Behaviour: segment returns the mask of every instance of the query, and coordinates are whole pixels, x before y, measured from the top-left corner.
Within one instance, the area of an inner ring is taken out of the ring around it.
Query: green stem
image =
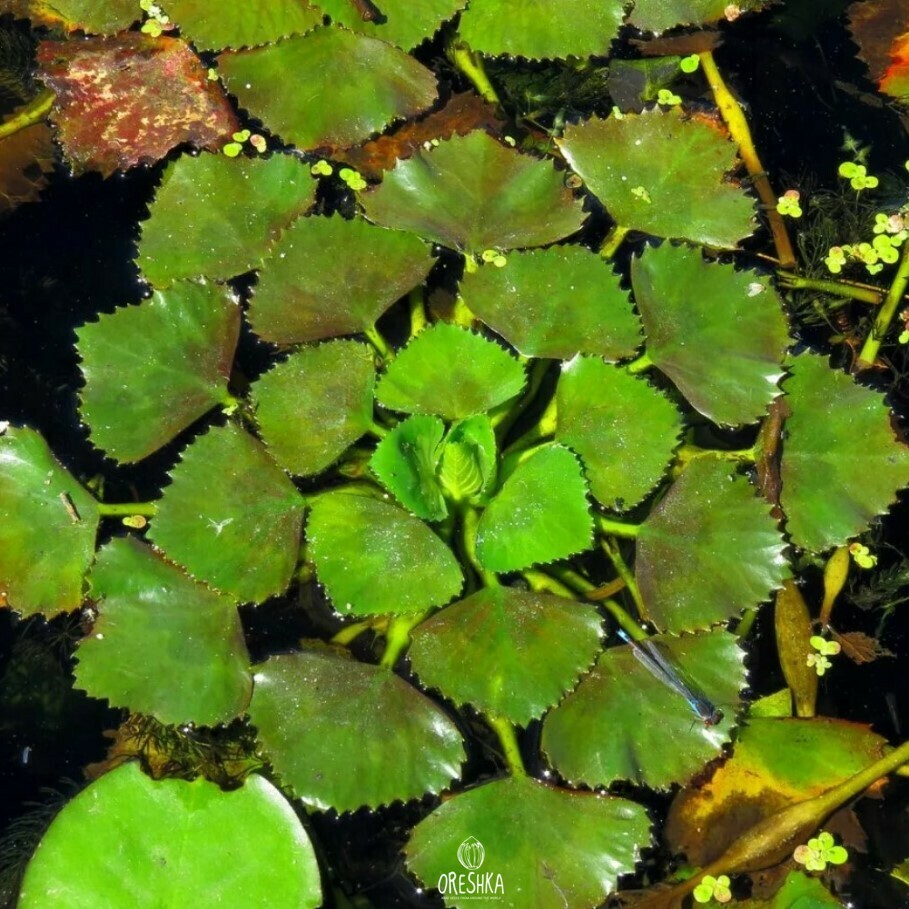
[[[754,447],[746,449],[734,450],[704,449],[696,445],[685,443],[676,451],[676,463],[680,469],[684,469],[691,461],[702,458],[712,458],[739,463],[753,464],[757,457]]]
[[[596,589],[597,586],[572,569],[566,567],[550,566],[548,570],[550,575],[578,595],[586,598],[587,594]]]
[[[538,592],[548,592],[560,597],[573,600],[576,600],[576,595],[572,590],[543,571],[535,570],[526,570],[521,573],[533,591]]]
[[[390,346],[378,330],[374,324],[366,329],[364,333],[379,355],[384,360],[389,360],[394,357],[394,353]]]
[[[512,776],[519,777],[526,776],[526,771],[521,755],[519,746],[513,725],[506,719],[488,714],[487,719],[490,726],[497,734],[500,741],[508,768]]]
[[[648,370],[654,364],[646,352],[636,359],[625,365],[625,369],[632,374],[639,374]]]
[[[461,541],[464,555],[485,586],[490,587],[500,587],[497,576],[483,567],[478,560],[476,553],[476,539],[480,513],[478,509],[468,506],[463,506],[460,513],[461,521]]]
[[[533,362],[529,372],[528,387],[518,402],[505,413],[496,426],[496,435],[500,441],[505,439],[508,433],[518,419],[535,399],[551,363],[547,360],[539,359]]]
[[[909,243],[904,243],[899,266],[883,303],[876,317],[870,334],[863,345],[856,364],[857,369],[871,368],[876,360],[881,343],[898,309],[909,282]]]
[[[485,70],[481,56],[473,52],[467,43],[462,40],[459,36],[455,35],[454,39],[449,43],[447,49],[449,58],[453,64],[473,85],[482,98],[492,104],[498,106],[501,102]]]
[[[553,394],[539,420],[508,446],[502,454],[502,459],[525,451],[537,445],[543,440],[554,435],[557,424],[557,396]]]
[[[386,634],[386,646],[380,663],[381,667],[392,670],[409,645],[411,631],[424,620],[427,614],[426,612],[416,614],[391,617]]]
[[[604,515],[596,515],[595,518],[597,526],[604,535],[632,539],[636,538],[640,532],[641,525],[636,525],[620,522],[609,518]]]
[[[839,281],[819,279],[814,279],[796,275],[791,272],[781,270],[777,272],[777,278],[780,286],[785,289],[798,290],[812,290],[877,306],[881,304],[884,296],[880,291],[868,285]]]
[[[599,249],[599,255],[605,260],[611,260],[631,229],[617,224],[609,231]]]
[[[56,98],[56,94],[48,89],[40,93],[23,107],[0,125],[0,139],[5,138],[46,119]]]
[[[635,640],[639,640],[647,636],[638,624],[619,603],[611,599],[603,600],[603,605],[624,631]]]
[[[369,434],[381,440],[385,438],[388,433],[388,429],[380,424],[376,420],[372,420],[367,430]]]
[[[746,639],[750,633],[758,614],[758,610],[752,607],[746,609],[740,621],[735,630],[736,635],[742,640]]]
[[[342,628],[331,638],[331,642],[343,646],[347,646],[361,634],[374,629],[379,631],[383,626],[387,626],[388,621],[387,617],[375,617],[347,625]]]
[[[601,548],[610,560],[620,578],[625,581],[626,587],[636,607],[641,618],[646,618],[647,612],[640,590],[633,572],[631,571],[623,557],[619,548],[612,540],[605,538],[600,541]]]
[[[97,508],[101,517],[127,517],[135,515],[140,515],[144,517],[152,517],[156,514],[157,506],[155,502],[119,503],[109,503],[97,502]]]
[[[427,325],[427,316],[425,307],[423,286],[421,285],[412,289],[408,297],[410,320],[410,337],[412,338],[419,334]]]

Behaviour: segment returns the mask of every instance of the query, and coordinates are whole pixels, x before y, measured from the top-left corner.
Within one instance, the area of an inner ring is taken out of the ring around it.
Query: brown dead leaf
[[[55,153],[52,129],[45,123],[36,123],[0,139],[0,215],[5,214],[24,202],[35,200],[47,183],[47,175],[53,168]]]
[[[830,630],[832,638],[841,645],[842,651],[847,657],[857,664],[862,664],[872,662],[882,657],[892,657],[896,655],[881,646],[877,639],[857,631],[839,634],[831,626]]]

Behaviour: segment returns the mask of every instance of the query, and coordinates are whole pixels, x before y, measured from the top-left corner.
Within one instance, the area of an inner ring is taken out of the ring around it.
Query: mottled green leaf
[[[168,165],[150,208],[150,216],[143,226],[138,248],[138,264],[147,279],[156,287],[166,287],[175,280],[203,275],[213,279],[226,279],[259,266],[268,249],[286,227],[312,204],[315,184],[302,162],[289,155],[274,155],[267,159],[238,158],[230,159],[222,155],[203,154],[197,157],[185,155]]]
[[[227,386],[240,327],[240,306],[227,288],[216,285],[181,282],[164,291],[155,291],[150,299],[136,306],[123,307],[77,330],[81,370],[86,383],[81,393],[80,413],[90,428],[92,442],[121,463],[140,460],[160,448],[211,408],[227,399]]]
[[[573,57],[606,56],[623,20],[625,3],[620,0],[483,0],[471,0],[468,10],[461,15],[459,33],[473,50],[492,56],[519,56],[534,59],[551,59]]]
[[[541,715],[575,685],[580,675],[591,665],[600,648],[601,621],[594,607],[548,595],[503,587],[483,588],[465,599],[443,609],[414,630],[408,656],[422,684],[440,691],[458,705],[471,705],[479,711],[504,718],[523,726]]]
[[[585,909],[600,904],[617,886],[618,876],[633,871],[641,849],[650,845],[650,823],[645,808],[631,801],[597,793],[558,789],[526,776],[513,776],[474,788],[451,797],[415,827],[405,850],[408,868],[428,887],[445,888],[446,906],[506,906],[515,909]],[[470,893],[469,869],[474,869],[474,880],[490,878],[489,896],[485,899]],[[496,876],[502,876],[498,892]],[[451,872],[456,876],[450,887]],[[465,875],[460,885],[458,875]]]
[[[576,357],[564,365],[557,389],[557,420],[556,439],[581,456],[593,496],[609,508],[622,511],[637,505],[659,482],[672,459],[682,427],[681,415],[670,401],[645,380],[595,358]]]
[[[762,8],[768,0],[740,0],[732,5],[726,0],[636,0],[629,19],[630,23],[641,30],[659,33],[680,25],[689,25],[702,26],[715,23],[725,19],[732,19],[744,12]]]
[[[558,144],[572,168],[583,178],[590,191],[602,201],[613,218],[622,226],[665,237],[675,237],[729,249],[754,232],[753,200],[725,176],[736,164],[736,147],[720,131],[701,121],[684,119],[680,110],[661,111],[654,108],[639,115],[627,114],[622,118],[594,119],[567,128]]]
[[[548,445],[534,452],[517,466],[480,518],[477,533],[477,555],[484,567],[495,572],[517,571],[538,563],[546,563],[568,557],[589,548],[592,542],[593,520],[588,507],[586,484],[576,456],[563,445]]]
[[[581,206],[548,161],[536,159],[506,147],[481,130],[440,142],[431,152],[418,151],[413,157],[400,161],[379,186],[361,198],[367,217],[381,225],[412,232],[440,244],[475,253],[491,248],[505,249],[546,245],[578,231],[584,218]]]
[[[516,396],[523,389],[525,378],[524,368],[517,359],[497,344],[473,332],[452,324],[439,322],[424,330],[398,354],[378,383],[376,397],[380,404],[390,409],[410,413],[436,414],[450,420],[464,418],[490,409]]]
[[[449,548],[419,519],[395,506],[364,496],[336,493],[319,496],[313,503],[306,530],[311,555],[319,579],[338,612],[357,615],[414,613],[447,603],[459,593],[463,582],[461,570]]]
[[[793,375],[784,383],[791,415],[787,420],[781,474],[783,488],[781,502],[787,517],[787,529],[794,544],[816,552],[835,546],[864,531],[876,515],[882,514],[896,501],[896,492],[909,484],[909,449],[895,438],[887,404],[880,393],[859,385],[841,371],[829,368],[824,358],[806,353],[789,361]]]
[[[180,463],[171,471],[171,485],[166,486],[149,534],[154,543],[195,577],[242,601],[259,602],[286,589],[297,560],[304,501],[280,468],[274,463],[260,442],[233,424],[214,428],[185,448]]]
[[[305,804],[317,810],[351,811],[363,806],[376,807],[400,800],[405,801],[440,791],[458,777],[465,754],[456,725],[435,704],[390,670],[323,652],[305,652],[273,657],[256,669],[254,691],[249,713],[276,772]]]
[[[227,722],[246,710],[252,690],[252,679],[240,616],[233,601],[192,580],[145,545],[131,538],[116,538],[99,552],[90,576],[91,595],[98,613],[90,635],[81,641],[77,651],[76,682],[94,697],[107,699],[111,705],[154,716],[164,723],[211,725]]]
[[[301,476],[316,474],[331,465],[352,444],[371,428],[373,416],[372,400],[375,377],[372,351],[364,344],[344,339],[297,351],[260,377],[252,386],[252,395],[256,408],[256,419],[263,438],[275,460],[289,472]]]
[[[735,269],[732,264],[708,263],[698,250],[666,243],[657,248],[647,248],[643,255],[632,260],[632,284],[647,338],[647,355],[674,383],[696,409],[716,423],[734,425],[756,421],[780,392],[777,385],[783,373],[781,364],[790,339],[780,300],[766,275]]]
[[[8,0],[4,7],[10,7],[15,16],[27,16],[37,24],[62,27],[67,32],[78,30],[91,34],[101,34],[110,35],[128,28],[142,15],[136,0]]]
[[[159,4],[179,28],[183,37],[188,39],[200,50],[219,50],[225,48],[236,48],[269,43],[294,34],[303,34],[323,22],[319,9],[307,6],[300,0],[199,0],[163,0]]]
[[[49,615],[77,608],[82,603],[83,579],[93,559],[99,516],[96,502],[56,459],[41,436],[32,429],[10,427],[0,434],[0,602],[25,615],[41,612]]]
[[[403,506],[424,520],[437,521],[444,519],[449,512],[436,474],[441,454],[441,446],[445,431],[444,423],[436,416],[414,415],[399,424],[381,441],[369,462],[370,469]]]
[[[254,329],[263,338],[281,344],[294,343],[359,332],[369,329],[390,305],[424,280],[433,264],[428,246],[413,234],[376,228],[362,219],[347,220],[336,216],[300,218],[283,236],[264,265],[254,294],[249,316]]]
[[[17,905],[21,909],[94,909],[120,907],[159,909],[166,905],[213,909],[226,906],[267,906],[271,909],[314,909],[323,903],[319,870],[313,847],[292,808],[273,785],[260,776],[249,776],[239,790],[227,791],[201,777],[189,782],[178,779],[151,780],[134,761],[115,768],[87,786],[52,821],[27,869]]]
[[[508,255],[504,268],[488,264],[464,275],[460,288],[464,301],[474,313],[525,356],[569,359],[577,353],[593,354],[616,360],[632,356],[643,341],[640,320],[630,304],[628,292],[620,287],[620,278],[602,258],[580,246],[560,246]]]
[[[635,657],[630,644],[611,647],[601,657],[595,669],[545,719],[541,746],[555,768],[569,780],[595,786],[625,780],[655,788],[665,788],[675,783],[684,784],[710,760],[719,756],[735,722],[734,710],[740,705],[740,692],[747,682],[743,651],[738,648],[735,635],[723,631],[677,638],[665,635],[653,639],[693,684],[725,713],[721,723],[706,727],[680,694],[661,682]]]
[[[431,71],[397,48],[379,40],[336,28],[322,27],[302,37],[292,37],[272,45],[245,51],[223,53],[219,58],[219,69],[230,91],[245,109],[288,142],[302,149],[315,149],[324,146],[347,146],[360,143],[398,119],[410,118],[431,106],[437,97],[436,81]],[[299,90],[290,90],[289,73]]]
[[[789,575],[784,541],[770,514],[770,506],[756,495],[749,483],[741,478],[733,478],[730,465],[711,456],[692,461],[640,528],[635,570],[649,619],[659,628],[675,632],[702,628],[725,620],[764,601]]]

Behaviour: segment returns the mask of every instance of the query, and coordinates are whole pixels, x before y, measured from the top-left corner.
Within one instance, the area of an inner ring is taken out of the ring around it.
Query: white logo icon
[[[485,850],[482,844],[475,837],[471,836],[461,843],[457,851],[457,856],[462,866],[471,871],[477,871],[482,865],[485,858]]]

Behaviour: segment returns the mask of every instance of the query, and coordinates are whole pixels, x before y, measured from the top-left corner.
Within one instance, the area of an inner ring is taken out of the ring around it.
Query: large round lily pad
[[[465,756],[458,728],[435,704],[390,670],[324,652],[307,652],[274,657],[257,668],[250,717],[277,773],[305,804],[320,810],[350,811],[365,806],[373,807],[438,792],[458,777]]]
[[[160,909],[164,906],[193,906],[197,909],[221,909],[225,906],[267,906],[271,909],[314,909],[323,903],[319,870],[311,843],[293,810],[278,790],[261,776],[250,776],[241,788],[228,792],[201,777],[191,782],[176,779],[152,780],[133,761],[116,768],[88,786],[55,817],[27,868],[17,906],[21,909],[93,909],[123,907],[134,909]]]

